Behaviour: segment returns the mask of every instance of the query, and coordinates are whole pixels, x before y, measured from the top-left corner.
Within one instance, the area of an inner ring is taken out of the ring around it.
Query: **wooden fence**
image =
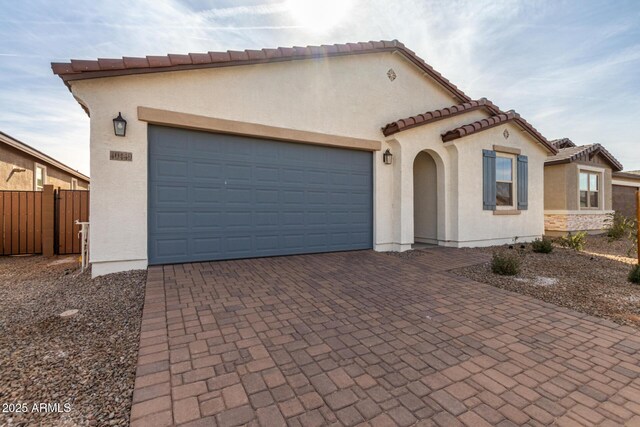
[[[54,190],[52,185],[45,185],[43,191],[0,191],[0,255],[42,254],[46,256],[51,256],[55,253],[60,254],[71,254],[80,253],[80,240],[78,236],[79,226],[75,225],[76,220],[84,222],[88,221],[89,215],[89,191],[77,190]]]
[[[89,191],[81,190],[58,190],[56,193],[56,199],[55,208],[56,216],[55,245],[57,254],[76,254],[81,252],[81,242],[78,236],[81,227],[74,221],[89,222]]]

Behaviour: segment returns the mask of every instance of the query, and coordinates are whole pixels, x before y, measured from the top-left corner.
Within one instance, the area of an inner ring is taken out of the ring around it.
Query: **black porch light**
[[[119,113],[117,117],[113,119],[114,131],[115,135],[117,136],[124,137],[126,133],[126,128],[127,122],[122,116],[120,112]]]
[[[387,149],[383,154],[383,162],[388,165],[392,164],[392,158],[393,156],[389,149]]]

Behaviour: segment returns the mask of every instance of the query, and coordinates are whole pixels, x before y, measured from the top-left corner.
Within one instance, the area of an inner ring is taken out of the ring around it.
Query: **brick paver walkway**
[[[472,281],[445,271],[449,268],[479,261],[461,251],[441,248],[426,251],[425,255],[408,259],[367,251],[165,266],[149,268],[136,382],[131,415],[132,426],[162,426],[176,424],[207,426],[253,425],[280,426],[354,425],[366,422],[373,426],[400,425],[480,426],[547,425],[640,425],[640,335],[635,330]]]

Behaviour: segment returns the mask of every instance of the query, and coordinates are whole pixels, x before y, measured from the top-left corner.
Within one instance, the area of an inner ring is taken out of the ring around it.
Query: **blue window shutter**
[[[528,210],[528,156],[519,155],[517,158],[517,206],[518,210]]]
[[[496,210],[496,155],[495,151],[487,150],[483,150],[483,210]]]

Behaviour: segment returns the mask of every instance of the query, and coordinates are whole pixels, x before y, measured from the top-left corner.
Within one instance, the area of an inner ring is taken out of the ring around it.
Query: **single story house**
[[[614,211],[612,203],[612,174],[623,170],[622,164],[600,144],[593,144],[578,146],[567,138],[550,141],[558,149],[558,153],[547,158],[544,165],[544,210],[545,234],[553,236],[579,231],[598,233],[607,227]]]
[[[629,218],[636,218],[637,214],[636,199],[636,193],[640,188],[640,171],[636,170],[628,171],[613,172],[612,177],[612,191],[613,201],[612,206],[615,211]]]
[[[3,132],[0,132],[0,190],[25,191],[42,191],[44,184],[52,184],[55,188],[68,189],[88,189],[90,184],[89,177]]]
[[[51,65],[90,117],[90,144],[92,177],[91,218],[91,259],[94,276],[157,264],[349,250],[405,251],[417,241],[455,247],[491,245],[536,239],[544,232],[544,161],[558,149],[514,111],[503,111],[486,99],[473,100],[397,40],[331,45],[111,59],[77,60]]]

